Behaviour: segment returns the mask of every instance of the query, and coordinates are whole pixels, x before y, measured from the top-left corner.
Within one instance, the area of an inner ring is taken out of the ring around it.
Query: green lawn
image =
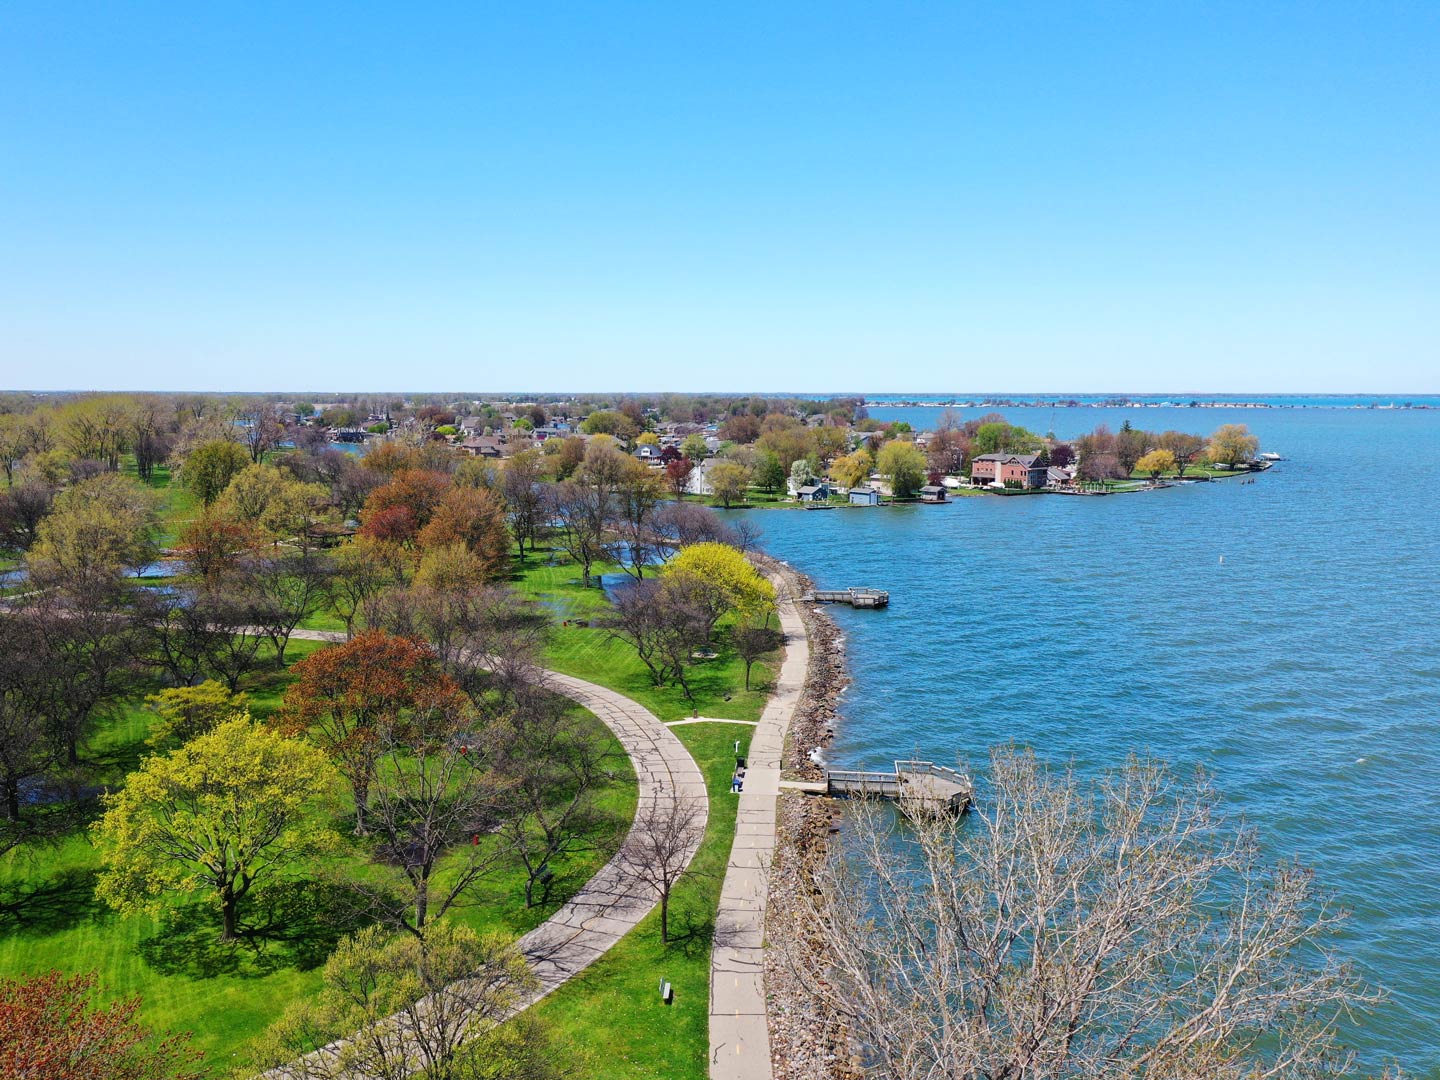
[[[584,587],[578,570],[562,553],[542,551],[519,564],[511,584],[523,595],[543,602],[558,621],[546,661],[558,671],[599,684],[629,696],[666,721],[694,715],[729,719],[756,720],[762,712],[774,666],[762,660],[752,667],[751,690],[745,691],[743,664],[724,640],[728,627],[722,622],[716,658],[697,662],[689,675],[695,702],[689,701],[678,686],[657,687],[630,645],[610,637],[602,628],[586,625],[602,616],[609,605],[602,589]],[[617,573],[617,566],[596,566],[595,572]]]
[[[95,900],[93,889],[100,862],[82,827],[48,849],[15,852],[0,862],[0,977],[47,970],[96,971],[106,995],[142,997],[141,1020],[159,1030],[190,1031],[216,1072],[242,1059],[244,1043],[279,1016],[288,1002],[317,988],[321,966],[340,935],[360,925],[335,878],[368,875],[368,843],[350,837],[348,801],[337,791],[319,807],[345,839],[341,851],[296,873],[296,884],[273,887],[248,909],[249,921],[261,918],[278,928],[230,947],[218,944],[214,916],[203,900],[182,895],[159,917],[122,917]],[[611,781],[601,793],[591,843],[553,864],[556,874],[547,903],[524,907],[522,869],[511,865],[487,880],[454,916],[468,925],[519,935],[549,916],[609,858],[635,808],[634,770],[613,736],[592,716],[595,729],[609,744]],[[108,720],[87,747],[85,757],[96,783],[118,785],[150,749],[144,742],[153,720],[140,695]],[[277,708],[289,675],[271,668],[246,680],[253,715],[265,718]],[[318,642],[293,641],[286,655],[290,664],[324,646]]]
[[[566,1063],[588,1080],[703,1080],[707,1075],[710,950],[714,916],[733,838],[738,798],[729,791],[737,737],[745,754],[752,729],[743,725],[701,724],[674,728],[703,770],[711,802],[705,838],[691,868],[672,896],[671,929],[678,939],[665,945],[660,942],[658,910],[650,915],[607,954],[537,1006],[537,1015],[551,1024],[556,1043],[569,1056]],[[657,992],[662,978],[674,987],[674,1004],[663,1005]]]

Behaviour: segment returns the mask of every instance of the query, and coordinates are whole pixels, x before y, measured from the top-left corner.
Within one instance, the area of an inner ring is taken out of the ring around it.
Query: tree
[[[911,498],[924,483],[927,473],[927,464],[924,454],[912,443],[893,439],[881,448],[876,458],[876,467],[881,474],[888,478],[893,496],[898,499]]]
[[[327,595],[331,609],[344,621],[347,639],[353,637],[355,619],[368,601],[386,588],[398,583],[402,579],[401,554],[396,546],[365,536],[357,536],[353,541],[340,547],[334,554],[331,573],[327,582]]]
[[[589,435],[610,435],[621,441],[627,441],[634,438],[638,431],[638,426],[631,419],[620,412],[608,410],[596,410],[588,415],[581,426],[581,431]]]
[[[277,666],[283,667],[290,638],[300,623],[318,610],[326,598],[332,565],[328,557],[321,554],[300,552],[264,556],[253,555],[239,563],[232,575],[238,589],[248,596],[253,617],[275,648]]]
[[[283,426],[276,415],[273,405],[264,401],[255,401],[237,410],[236,418],[240,425],[251,462],[257,464],[261,462],[267,452],[278,446],[283,434]]]
[[[743,502],[749,485],[750,471],[744,466],[735,462],[722,461],[713,465],[709,472],[709,479],[714,496],[719,499],[724,508],[729,509],[734,503]]]
[[[422,939],[411,935],[391,936],[383,927],[373,926],[341,941],[325,965],[319,990],[294,1003],[256,1045],[254,1066],[281,1080],[495,1080],[559,1080],[552,1068],[548,1035],[529,1012],[508,1020],[537,984],[520,952],[497,935],[482,936],[468,928],[436,921]]]
[[[868,479],[872,466],[871,456],[862,448],[853,453],[836,458],[831,464],[829,471],[830,477],[842,486],[848,488],[858,486]]]
[[[656,543],[654,516],[664,494],[659,478],[646,466],[632,459],[627,464],[614,488],[610,507],[609,533],[612,541],[608,550],[610,559],[637,580],[643,577],[644,567],[655,561]]]
[[[25,618],[6,610],[0,610],[0,794],[3,798],[5,826],[0,832],[0,854],[17,844],[23,833],[21,787],[29,780],[46,774],[57,762],[57,746],[45,709],[50,697],[45,682],[50,676],[31,644]]]
[[[678,795],[668,800],[651,800],[637,812],[632,828],[619,853],[620,869],[627,879],[655,892],[659,901],[662,944],[669,941],[669,904],[674,886],[687,869],[703,837],[708,810],[702,802]]]
[[[1200,436],[1172,430],[1162,433],[1157,439],[1157,447],[1171,452],[1175,459],[1177,473],[1183,477],[1186,469],[1205,448],[1205,440]]]
[[[451,702],[456,685],[442,670],[436,654],[422,642],[373,629],[362,632],[349,641],[320,650],[296,663],[291,670],[296,680],[287,688],[278,720],[279,730],[290,736],[304,736],[321,749],[349,783],[354,803],[356,835],[366,835],[369,794],[388,735],[409,715]]]
[[[733,646],[745,665],[745,690],[750,690],[751,672],[754,662],[777,649],[783,642],[783,636],[776,630],[766,625],[749,622],[738,624],[732,631],[731,640]]]
[[[1152,445],[1153,438],[1149,432],[1134,428],[1127,421],[1116,435],[1115,444],[1115,452],[1124,475],[1128,477],[1134,472],[1140,459],[1145,455]]]
[[[422,469],[405,468],[397,471],[389,482],[373,490],[367,498],[361,513],[362,531],[379,539],[409,542],[427,525],[450,487],[450,479],[445,474]],[[377,528],[378,522],[384,522],[384,528]]]
[[[481,488],[455,486],[445,493],[436,507],[430,520],[417,536],[417,545],[424,551],[460,544],[476,558],[483,578],[491,579],[501,576],[509,567],[511,537],[506,523],[504,502],[495,492]]]
[[[686,491],[689,485],[689,480],[694,468],[693,463],[686,457],[677,455],[665,463],[664,470],[666,481],[674,498],[679,500]]]
[[[30,552],[30,563],[37,574],[72,584],[88,580],[112,577],[124,569],[137,569],[149,563],[158,552],[159,515],[156,495],[131,477],[111,472],[77,483],[57,495],[51,513],[38,525],[36,542]]]
[[[1047,769],[1029,752],[1008,748],[992,752],[988,784],[976,796],[976,821],[915,811],[902,837],[874,802],[854,803],[845,850],[817,874],[816,891],[800,889],[802,934],[774,933],[781,945],[801,936],[826,965],[808,984],[845,1019],[884,1075],[898,1077],[1142,1076],[1176,1078],[1260,1076],[1296,1079],[1350,1071],[1335,1042],[1335,1024],[1351,1007],[1373,1001],[1328,945],[1344,917],[1317,894],[1310,873],[1292,864],[1265,865],[1254,834],[1228,826],[1205,779],[1184,783],[1159,763],[1136,759],[1086,785],[1069,772]],[[805,950],[789,949],[791,963],[804,963]]]
[[[147,740],[149,745],[157,747],[173,741],[183,744],[200,735],[207,734],[225,722],[248,713],[248,699],[245,694],[232,692],[216,680],[207,680],[197,685],[168,688],[146,697],[146,702],[158,717]]]
[[[234,477],[215,506],[223,516],[262,532],[274,542],[289,540],[308,551],[312,528],[329,514],[329,490],[321,484],[300,482],[289,472],[268,464],[252,464]]]
[[[249,521],[224,515],[211,509],[205,511],[182,528],[176,548],[190,571],[197,574],[207,583],[213,583],[233,568],[237,560],[252,554],[260,543],[260,538]]]
[[[763,450],[757,453],[754,474],[755,484],[767,493],[774,493],[784,485],[787,472],[778,455],[773,452]]]
[[[1247,426],[1242,424],[1227,424],[1220,426],[1211,437],[1207,452],[1212,461],[1233,465],[1247,463],[1253,460],[1259,448],[1259,441],[1257,437],[1249,433]]]
[[[609,635],[632,646],[649,672],[655,685],[662,686],[672,677],[680,679],[684,688],[684,668],[693,651],[707,643],[711,625],[709,608],[695,602],[692,593],[684,588],[668,587],[660,581],[641,581],[619,591],[602,622]]]
[[[534,549],[538,537],[547,523],[546,507],[547,499],[543,481],[543,460],[539,451],[524,450],[510,458],[500,476],[500,487],[511,532],[515,539],[520,557],[524,559],[527,542]]]
[[[1158,449],[1150,452],[1141,457],[1135,464],[1135,470],[1150,475],[1153,480],[1164,474],[1173,471],[1176,467],[1176,460],[1170,450]]]
[[[0,1076],[22,1080],[197,1080],[203,1073],[195,1068],[201,1055],[188,1047],[189,1036],[167,1036],[155,1041],[150,1031],[134,1020],[141,1004],[138,997],[100,1004],[94,973],[65,975],[55,971],[16,978],[0,978]]]
[[[709,449],[704,437],[698,433],[693,433],[685,437],[681,444],[681,452],[693,465],[697,465],[709,456]]]
[[[775,595],[773,587],[737,549],[723,543],[703,542],[685,547],[665,566],[663,574],[667,581],[682,581],[694,589],[694,598],[704,605],[709,614],[708,629],[712,632],[716,622],[727,613],[734,612],[743,618],[762,618],[773,610]]]
[[[499,820],[499,836],[526,870],[525,896],[527,908],[538,902],[534,891],[538,883],[548,899],[550,863],[584,842],[597,811],[593,801],[596,787],[607,778],[605,746],[596,736],[584,716],[558,695],[536,694],[529,699],[526,708],[492,723],[491,758],[508,782],[506,806]]]
[[[226,489],[234,477],[252,463],[244,448],[229,439],[221,439],[203,443],[195,447],[183,460],[181,477],[185,487],[207,507],[216,501]]]
[[[594,485],[568,479],[555,486],[553,493],[554,516],[560,527],[561,546],[581,568],[583,587],[590,588],[593,564],[604,557],[604,541],[609,511],[609,494]]]
[[[121,912],[159,912],[173,893],[209,889],[220,907],[223,941],[237,937],[239,905],[257,882],[280,875],[285,864],[329,848],[336,838],[307,811],[335,775],[321,751],[254,724],[247,715],[223,724],[169,754],[149,756],[119,791],[102,797],[106,811],[93,830],[105,867],[96,884],[96,895]]]
[[[39,538],[40,525],[51,509],[55,498],[55,491],[50,485],[34,480],[25,480],[0,493],[0,547],[19,552],[28,552]]]

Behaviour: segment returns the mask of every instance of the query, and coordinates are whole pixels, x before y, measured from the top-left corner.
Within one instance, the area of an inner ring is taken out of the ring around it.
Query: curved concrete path
[[[764,983],[764,940],[769,868],[776,841],[777,800],[786,732],[804,687],[809,657],[808,635],[795,603],[778,575],[770,576],[776,587],[779,622],[785,637],[784,656],[772,694],[751,739],[744,788],[740,795],[735,838],[722,887],[712,954],[709,1027],[710,1047],[709,1075],[714,1080],[768,1080],[772,1075]]]
[[[537,988],[518,1005],[516,1012],[529,1007],[594,962],[640,922],[659,902],[654,890],[628,881],[618,853],[551,917],[516,942],[538,980]],[[600,686],[553,671],[545,671],[549,686],[593,712],[614,734],[631,759],[638,783],[637,812],[651,804],[666,805],[681,797],[700,807],[701,825],[686,861],[693,859],[708,819],[708,800],[703,774],[682,742],[656,716],[630,698]],[[297,629],[291,636],[299,640],[344,642],[343,633]],[[288,1071],[282,1068],[267,1075],[284,1077]]]

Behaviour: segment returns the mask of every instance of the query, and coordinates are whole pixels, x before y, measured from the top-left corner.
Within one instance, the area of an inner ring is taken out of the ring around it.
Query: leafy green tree
[[[38,525],[36,542],[30,553],[31,566],[40,574],[73,585],[89,580],[115,575],[119,570],[140,568],[156,557],[159,526],[158,501],[155,493],[131,477],[116,473],[107,473],[75,484],[56,497],[51,513]]]
[[[709,456],[709,450],[704,437],[696,433],[686,437],[681,444],[680,448],[683,455],[694,464],[698,464]]]
[[[223,941],[237,937],[239,904],[259,881],[282,875],[289,863],[332,847],[338,838],[309,810],[318,797],[339,779],[321,750],[257,725],[244,715],[198,737],[173,752],[147,758],[139,771],[131,774],[120,791],[104,796],[105,813],[92,830],[105,867],[96,884],[96,895],[121,912],[158,912],[175,892],[208,891],[219,906]]]
[[[787,473],[779,457],[774,452],[763,450],[757,453],[754,476],[754,483],[766,493],[772,493],[783,487]]]
[[[889,479],[893,497],[901,499],[912,497],[924,483],[927,470],[927,461],[924,454],[912,443],[893,439],[881,448],[876,461],[877,470]]]
[[[248,452],[239,444],[229,440],[216,440],[199,445],[185,458],[181,470],[182,480],[186,488],[207,506],[215,502],[225,491],[232,479],[251,464]]]

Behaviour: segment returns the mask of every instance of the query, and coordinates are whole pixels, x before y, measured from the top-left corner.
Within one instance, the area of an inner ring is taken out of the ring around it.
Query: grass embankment
[[[350,836],[349,804],[338,790],[317,809],[344,839],[340,850],[321,862],[293,868],[298,883],[271,886],[242,911],[247,922],[267,924],[233,946],[218,943],[215,913],[199,894],[178,896],[159,917],[118,915],[93,896],[100,863],[83,824],[48,848],[16,852],[0,862],[0,977],[45,971],[95,972],[106,995],[142,997],[141,1021],[159,1030],[190,1031],[212,1068],[221,1069],[240,1059],[244,1044],[278,1017],[287,1003],[315,990],[320,968],[340,936],[361,925],[337,878],[363,878],[371,872],[369,843]],[[613,778],[598,798],[595,830],[589,844],[557,861],[548,902],[525,908],[524,875],[518,864],[508,865],[483,883],[453,918],[475,927],[519,935],[548,917],[609,858],[637,801],[633,770],[618,743],[597,719],[590,717],[597,736],[607,741]],[[105,722],[83,755],[96,783],[117,787],[151,749],[145,742],[154,716],[143,705],[143,690]],[[275,712],[289,673],[271,668],[246,680],[252,713],[261,718]],[[318,642],[293,641],[286,658],[292,664],[322,647]],[[91,806],[86,818],[93,821],[99,806]]]

